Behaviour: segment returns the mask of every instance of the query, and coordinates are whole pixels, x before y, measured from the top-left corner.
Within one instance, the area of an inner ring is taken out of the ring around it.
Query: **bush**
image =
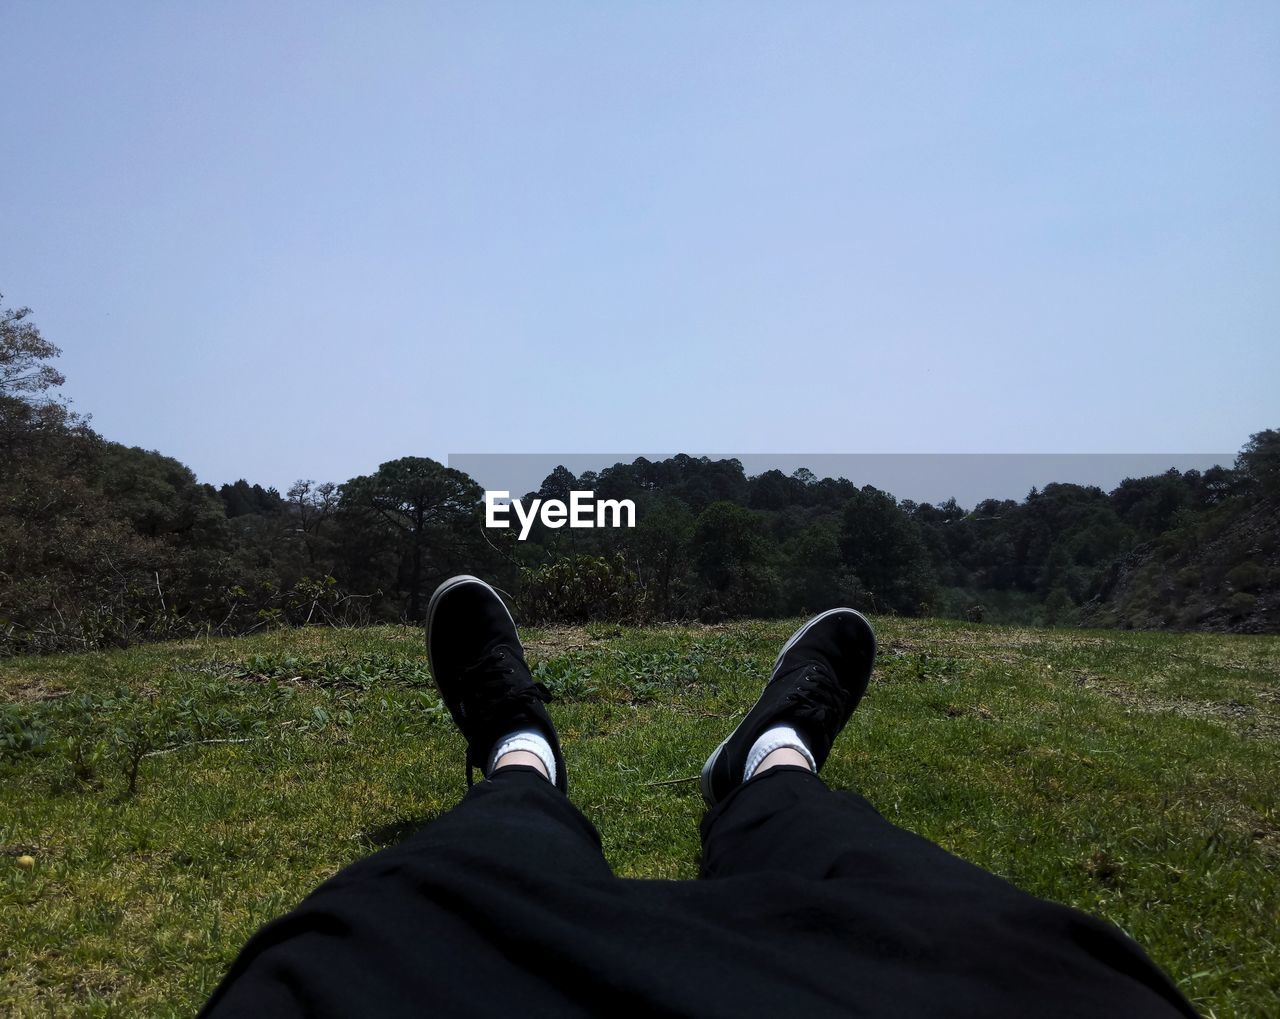
[[[630,622],[640,618],[644,604],[643,590],[634,571],[630,570],[620,555],[609,558],[586,555],[576,555],[562,558],[543,567],[522,570],[520,590],[516,600],[522,623],[583,623],[591,621]]]
[[[1239,592],[1254,592],[1261,588],[1266,582],[1266,571],[1256,562],[1246,561],[1233,568],[1226,576],[1225,580],[1232,590]]]
[[[1062,587],[1054,589],[1049,595],[1044,604],[1042,613],[1043,623],[1048,626],[1055,626],[1068,625],[1074,617],[1075,605],[1070,596]]]
[[[1253,611],[1257,604],[1257,599],[1254,595],[1242,592],[1238,592],[1228,599],[1226,607],[1231,616],[1236,617],[1247,615]]]
[[[593,669],[590,658],[579,655],[570,654],[536,662],[531,671],[534,680],[543,684],[555,700],[567,702],[592,700],[599,690],[593,680]]]
[[[0,760],[13,759],[25,754],[41,750],[47,742],[47,731],[41,719],[26,716],[14,705],[0,705]]]

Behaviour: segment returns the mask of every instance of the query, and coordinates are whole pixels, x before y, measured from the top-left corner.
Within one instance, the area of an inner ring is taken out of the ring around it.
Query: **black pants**
[[[1043,901],[885,821],[861,796],[829,790],[820,778],[801,768],[774,768],[740,787],[703,819],[703,881],[621,880],[610,873],[595,828],[562,794],[530,768],[512,767],[473,787],[459,805],[403,843],[357,862],[326,882],[291,913],[267,925],[251,939],[206,1007],[205,1015],[486,1016],[602,1015],[632,1009],[641,1014],[712,1016],[774,1015],[979,1016],[1164,1016],[1196,1014],[1140,947],[1116,928],[1078,911]]]

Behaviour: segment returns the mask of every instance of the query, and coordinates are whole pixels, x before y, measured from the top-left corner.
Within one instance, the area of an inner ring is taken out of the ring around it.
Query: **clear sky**
[[[207,481],[344,480],[395,456],[651,449],[768,452],[1221,452],[1280,422],[1280,3],[581,2],[86,4],[7,1],[0,10],[0,286],[6,306],[31,305],[45,337],[63,347],[66,392],[107,437],[176,455]]]

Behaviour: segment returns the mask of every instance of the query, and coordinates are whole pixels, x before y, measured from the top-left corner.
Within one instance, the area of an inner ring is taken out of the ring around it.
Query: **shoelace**
[[[842,720],[847,711],[850,694],[825,665],[818,663],[809,663],[797,689],[787,697],[796,706],[795,717],[819,723],[825,727],[830,720]]]
[[[470,665],[464,668],[459,675],[463,690],[470,689],[472,682],[486,683],[501,675],[511,675],[514,671],[514,666],[505,663],[510,651],[508,645],[500,644],[491,649]]]
[[[542,683],[532,681],[526,685],[515,685],[507,678],[515,673],[518,660],[506,645],[498,645],[462,671],[459,683],[463,692],[459,706],[463,720],[469,721],[474,712],[468,710],[468,706],[483,706],[488,714],[508,715],[516,718],[536,702],[548,703],[553,697]],[[474,784],[473,771],[478,768],[482,774],[488,761],[477,761],[469,735],[466,762],[468,787]]]

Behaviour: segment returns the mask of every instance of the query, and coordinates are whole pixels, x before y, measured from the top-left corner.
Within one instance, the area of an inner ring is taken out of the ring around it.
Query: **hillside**
[[[414,628],[285,630],[249,638],[174,642],[82,655],[0,661],[0,1007],[4,1015],[188,1014],[198,1006],[250,933],[350,860],[398,840],[457,801],[464,788],[462,744],[438,706]],[[869,695],[839,742],[824,775],[833,786],[860,789],[891,819],[1033,892],[1101,914],[1137,936],[1203,1011],[1219,1016],[1265,1014],[1280,992],[1280,880],[1280,637],[1047,630],[878,619],[882,653]],[[607,625],[527,631],[528,651],[539,678],[555,691],[574,799],[601,829],[606,855],[622,876],[694,878],[701,802],[695,777],[704,758],[752,702],[791,620],[633,629]]]
[[[1138,547],[1111,567],[1097,598],[1085,609],[1085,619],[1095,625],[1133,629],[1165,628],[1240,633],[1275,633],[1280,630],[1280,501],[1269,499],[1254,503],[1232,502],[1196,521]]]

